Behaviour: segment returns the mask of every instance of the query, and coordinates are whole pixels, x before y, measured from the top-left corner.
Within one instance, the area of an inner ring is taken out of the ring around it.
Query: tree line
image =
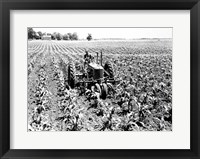
[[[79,40],[78,34],[76,32],[72,33],[70,33],[62,34],[58,32],[50,33],[42,33],[41,31],[35,32],[33,28],[28,28],[28,39],[43,39],[44,36],[50,36],[52,40]],[[88,35],[86,38],[88,41],[92,40],[92,36],[93,35],[89,34]]]

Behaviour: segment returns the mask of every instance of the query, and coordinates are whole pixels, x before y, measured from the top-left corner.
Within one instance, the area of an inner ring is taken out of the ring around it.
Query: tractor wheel
[[[109,77],[112,78],[114,78],[114,74],[112,64],[108,61],[107,61],[104,66],[105,72],[106,70],[109,74]]]
[[[106,99],[108,92],[108,88],[106,84],[104,82],[102,85],[102,90],[101,97],[102,99]]]
[[[68,67],[68,82],[69,86],[73,89],[75,86],[75,68],[73,64],[74,63],[70,63]]]
[[[95,85],[91,87],[91,90],[100,94],[101,96],[101,88],[99,84],[97,82]]]

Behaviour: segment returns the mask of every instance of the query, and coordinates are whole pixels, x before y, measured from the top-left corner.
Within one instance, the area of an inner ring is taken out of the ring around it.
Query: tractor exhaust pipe
[[[96,63],[98,64],[98,51],[97,54],[97,59]]]
[[[102,65],[102,59],[103,61],[102,56],[102,50],[101,52],[101,59],[100,63],[101,61],[101,67]]]

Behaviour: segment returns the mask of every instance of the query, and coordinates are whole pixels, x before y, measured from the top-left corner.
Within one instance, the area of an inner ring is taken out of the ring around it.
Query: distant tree
[[[51,36],[51,33],[47,33],[48,36]]]
[[[34,39],[35,37],[36,32],[32,29],[34,28],[28,28],[28,39]]]
[[[56,35],[56,39],[58,40],[62,40],[63,37],[62,34],[58,33]]]
[[[35,39],[40,39],[40,35],[36,32],[34,36]]]
[[[37,32],[41,40],[42,36],[42,33],[43,32],[39,31]]]
[[[69,40],[72,40],[72,34],[71,33],[67,33]]]
[[[64,34],[63,36],[63,40],[69,40],[69,38],[68,34]]]
[[[75,31],[72,35],[72,40],[78,40],[78,36],[76,32]]]
[[[52,40],[56,40],[56,34],[58,33],[54,32],[55,33],[51,34],[51,38]]]
[[[64,35],[66,40],[67,37],[67,40],[78,40],[78,36],[76,32],[75,31],[72,35],[72,33],[68,33]]]
[[[86,39],[89,41],[92,40],[92,36],[89,32],[88,35]]]

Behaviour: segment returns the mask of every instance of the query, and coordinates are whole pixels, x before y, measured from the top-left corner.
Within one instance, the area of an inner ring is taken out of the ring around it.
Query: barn
[[[51,35],[43,35],[42,38],[42,40],[51,40]]]

